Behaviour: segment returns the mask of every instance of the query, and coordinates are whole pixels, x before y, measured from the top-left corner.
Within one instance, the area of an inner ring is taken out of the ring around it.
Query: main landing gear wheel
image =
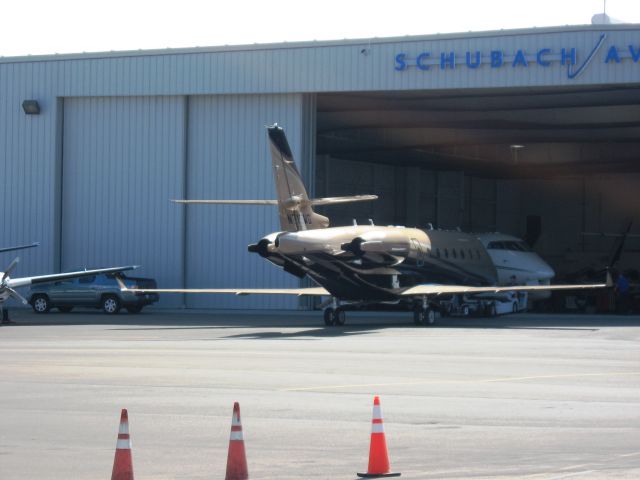
[[[421,325],[423,324],[429,326],[434,325],[436,318],[435,310],[432,308],[427,307],[427,308],[418,307],[413,311],[414,323],[417,325]]]
[[[326,326],[341,326],[345,324],[346,320],[346,313],[344,309],[340,308],[333,308],[329,307],[324,310],[323,318]]]
[[[330,307],[324,310],[323,319],[324,317],[324,322],[326,326],[333,326],[334,309]]]

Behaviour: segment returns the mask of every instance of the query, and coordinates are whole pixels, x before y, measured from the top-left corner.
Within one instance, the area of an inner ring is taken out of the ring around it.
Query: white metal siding
[[[129,98],[104,98],[66,99],[64,103],[64,129],[62,199],[62,269],[129,264],[139,264],[143,267],[134,274],[154,277],[162,287],[180,287],[182,283],[182,209],[170,203],[169,199],[183,197],[184,119],[184,99],[180,97],[133,97]],[[181,305],[181,297],[164,295],[162,305]]]
[[[34,93],[48,89],[48,81],[45,64],[31,64],[28,69],[14,65],[0,65],[0,171],[3,179],[0,194],[0,245],[5,247],[38,241],[42,244],[38,249],[0,254],[0,271],[4,269],[15,256],[19,256],[21,261],[13,276],[25,276],[56,270],[56,243],[55,226],[56,196],[55,181],[57,177],[55,158],[56,143],[55,98],[41,101],[43,114],[36,116],[23,114],[21,104],[23,100],[35,98]],[[28,76],[24,75],[25,71],[29,72]]]
[[[303,132],[302,128],[303,100],[302,95],[270,96],[198,96],[189,98],[188,197],[195,199],[276,199],[265,125],[277,122],[284,128],[296,160],[300,165],[303,148]],[[269,206],[233,206],[191,205],[187,208],[187,286],[220,288],[245,287],[295,287],[300,284],[297,280],[255,254],[247,252],[247,246],[279,228],[276,208]],[[239,297],[227,295],[189,295],[187,306],[194,307],[234,308],[292,308],[298,304],[297,298],[262,296]]]

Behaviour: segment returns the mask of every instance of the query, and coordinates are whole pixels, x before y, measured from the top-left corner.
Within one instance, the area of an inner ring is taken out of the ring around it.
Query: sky
[[[249,44],[381,37],[552,26],[590,24],[592,15],[603,12],[604,0],[429,0],[417,1],[395,0],[331,0],[209,1],[187,0],[174,1],[120,0],[99,1],[85,0],[16,0],[4,3],[0,17],[0,56],[14,56],[47,54]],[[606,11],[611,17],[630,23],[640,23],[640,0],[606,0]]]

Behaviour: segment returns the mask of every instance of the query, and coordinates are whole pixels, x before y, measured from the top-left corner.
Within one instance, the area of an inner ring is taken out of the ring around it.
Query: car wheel
[[[72,311],[73,309],[73,307],[71,306],[60,306],[58,307],[57,307],[60,312],[64,313],[68,313]]]
[[[109,295],[102,298],[102,307],[103,311],[107,314],[113,315],[118,313],[121,307],[120,301],[117,297],[112,295]]]
[[[32,307],[35,312],[40,314],[50,312],[51,306],[48,296],[44,295],[36,295],[32,301]]]
[[[126,307],[127,311],[131,314],[137,314],[141,312],[143,307],[141,306],[128,306],[130,307]]]

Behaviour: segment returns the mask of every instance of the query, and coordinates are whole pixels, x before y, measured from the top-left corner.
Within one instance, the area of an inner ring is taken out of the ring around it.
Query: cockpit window
[[[522,252],[531,252],[530,247],[523,241],[493,241],[488,244],[487,248],[495,250],[504,250]]]

